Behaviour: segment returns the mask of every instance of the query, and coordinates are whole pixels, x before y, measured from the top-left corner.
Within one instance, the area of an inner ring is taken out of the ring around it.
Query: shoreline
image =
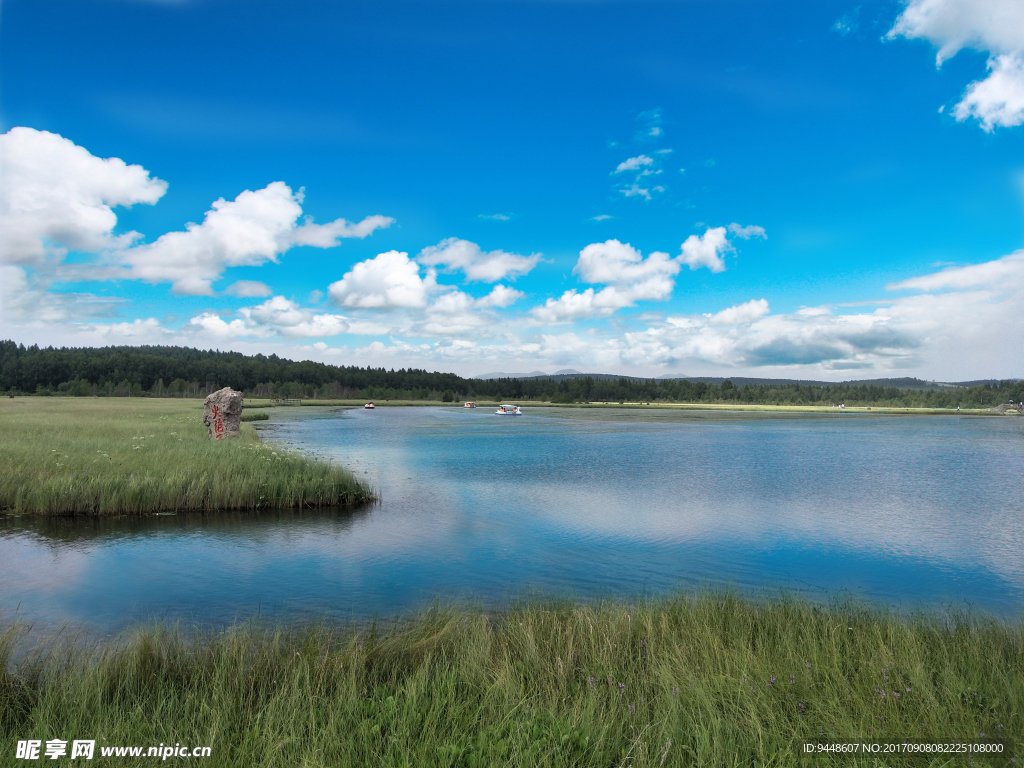
[[[1018,413],[1003,413],[990,409],[955,409],[873,406],[848,406],[844,408],[812,405],[762,405],[758,404],[605,402],[571,403],[556,403],[505,398],[500,401],[476,400],[477,408],[471,410],[485,410],[507,402],[530,408],[611,409],[624,409],[664,411],[689,410],[796,413],[808,413],[822,415],[911,415],[1016,416]],[[366,400],[303,400],[299,403],[277,404],[270,400],[254,399],[245,404],[246,409],[263,409],[319,407],[362,408]],[[400,407],[432,407],[462,410],[463,405],[425,400],[396,400],[384,401],[374,400],[375,408]]]
[[[220,442],[211,441],[202,422],[203,401],[141,398],[41,398],[0,400],[0,414],[6,431],[0,449],[0,515],[105,516],[192,512],[210,513],[278,508],[347,508],[377,500],[376,492],[342,468],[262,442],[252,424],[242,423],[240,437]]]

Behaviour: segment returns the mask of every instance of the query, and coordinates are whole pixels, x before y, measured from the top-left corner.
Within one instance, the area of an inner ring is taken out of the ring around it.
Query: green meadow
[[[95,738],[98,746],[175,744],[212,747],[210,765],[331,767],[336,766],[889,766],[1010,765],[1024,757],[1017,749],[1024,722],[1024,625],[974,617],[900,616],[865,607],[825,606],[787,599],[756,603],[730,595],[610,604],[589,607],[531,602],[497,615],[469,609],[436,609],[406,620],[360,627],[308,626],[267,630],[254,624],[210,634],[154,628],[89,648],[78,638],[59,637],[12,656],[13,648],[31,643],[20,628],[7,631],[0,666],[0,743],[12,750],[16,739]],[[804,756],[804,744],[837,739],[899,743],[909,738],[946,743],[997,739],[998,758],[835,755]],[[149,765],[153,761],[112,758],[96,765]]]
[[[63,515],[113,515],[170,512],[342,506],[372,500],[375,494],[344,469],[262,444],[251,424],[243,424],[240,439],[212,442],[202,421],[203,401],[162,398],[9,398],[0,400],[0,511],[9,513]]]

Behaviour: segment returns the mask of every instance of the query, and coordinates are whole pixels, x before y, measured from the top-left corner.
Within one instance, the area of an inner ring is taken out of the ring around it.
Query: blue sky
[[[270,353],[334,363],[482,372],[574,369],[635,374],[795,376],[837,380],[912,375],[935,379],[1024,376],[1018,326],[1024,299],[1024,9],[1017,0],[913,0],[909,3],[478,0],[471,2],[260,2],[256,0],[7,0],[2,17],[0,244],[3,337],[27,343],[89,345],[158,343]]]

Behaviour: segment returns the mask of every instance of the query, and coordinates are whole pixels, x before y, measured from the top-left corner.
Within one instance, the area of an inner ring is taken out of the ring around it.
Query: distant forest
[[[688,380],[582,377],[553,379],[541,378],[466,379],[454,374],[412,369],[361,368],[292,361],[270,356],[158,346],[84,348],[41,348],[0,341],[0,393],[63,396],[200,397],[227,385],[252,398],[325,399],[408,399],[447,402],[477,399],[550,401],[556,403],[597,402],[674,402],[719,404],[814,405],[836,404],[917,407],[988,407],[1024,399],[1024,381],[1006,381],[969,387],[934,389],[910,389],[852,382],[830,385],[790,383],[734,385],[727,379],[722,384]]]

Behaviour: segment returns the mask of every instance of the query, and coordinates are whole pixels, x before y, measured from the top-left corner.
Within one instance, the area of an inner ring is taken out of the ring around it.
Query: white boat
[[[473,402],[466,402],[464,406],[462,407],[467,408],[475,408],[478,406]]]
[[[374,403],[372,401],[370,402],[369,402],[364,405],[364,409],[374,409],[375,407]]]
[[[521,415],[522,411],[519,407],[514,405],[504,404],[505,405],[500,405],[495,414],[504,415]]]

